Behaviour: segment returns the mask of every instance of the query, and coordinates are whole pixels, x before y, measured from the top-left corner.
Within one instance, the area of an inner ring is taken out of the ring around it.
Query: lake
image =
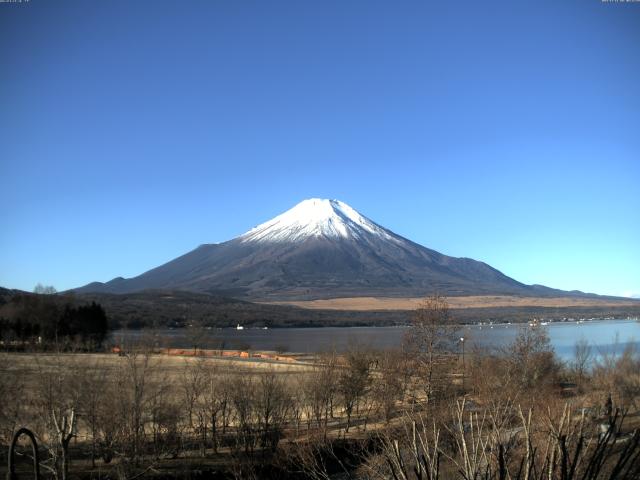
[[[189,329],[163,329],[151,331],[118,330],[113,333],[114,342],[121,343],[140,340],[143,336],[153,336],[155,344],[165,347],[184,348],[192,348],[195,336],[199,348],[219,348],[224,341],[224,348],[233,349],[275,350],[281,347],[291,352],[310,353],[331,350],[344,351],[353,342],[376,348],[391,348],[400,346],[409,327],[327,327],[320,328],[252,329],[238,330],[234,328],[201,330],[197,332]],[[640,322],[635,320],[618,319],[610,320],[577,322],[557,322],[544,326],[534,327],[546,329],[556,353],[562,360],[570,360],[573,356],[576,342],[583,338],[590,344],[594,355],[601,355],[605,353],[620,353],[627,345],[632,344],[640,349]],[[475,345],[490,347],[504,346],[512,342],[521,328],[531,328],[521,324],[497,324],[492,326],[488,325],[463,326],[458,336],[465,338],[465,348],[468,352]]]

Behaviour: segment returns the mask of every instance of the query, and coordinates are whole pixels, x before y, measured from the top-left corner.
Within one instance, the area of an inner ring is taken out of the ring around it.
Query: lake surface
[[[219,348],[236,349],[275,350],[281,347],[290,352],[311,353],[330,350],[345,351],[352,343],[379,348],[391,348],[400,346],[410,327],[327,327],[320,328],[252,329],[208,329],[196,331],[188,329],[163,329],[151,331],[114,331],[113,338],[116,343],[125,343],[151,337],[156,346],[179,348],[191,348],[194,344],[194,338],[200,348]],[[534,327],[546,329],[556,353],[562,360],[572,360],[576,342],[584,338],[592,347],[594,356],[611,353],[621,353],[630,343],[640,350],[640,321],[622,319],[617,320],[587,321],[582,323],[570,322],[557,322],[544,326]],[[507,345],[515,338],[521,328],[532,328],[521,324],[479,325],[462,327],[459,336],[465,338],[465,349],[471,349],[475,345],[490,347],[499,347]]]

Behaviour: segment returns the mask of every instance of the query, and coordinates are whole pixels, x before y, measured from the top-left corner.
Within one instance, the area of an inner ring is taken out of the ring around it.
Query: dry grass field
[[[639,306],[640,302],[636,300],[605,298],[551,297],[547,298],[537,297],[499,296],[460,296],[446,298],[451,309],[480,308],[525,307],[606,307]],[[264,302],[270,304],[291,305],[309,309],[332,310],[368,311],[401,310],[414,310],[423,301],[422,297],[393,298],[389,297],[353,297],[318,300],[278,302]]]
[[[303,373],[312,369],[309,364],[300,362],[292,363],[270,361],[254,358],[242,359],[238,358],[185,356],[158,354],[153,354],[151,358],[151,362],[157,372],[162,372],[164,378],[170,381],[177,381],[189,365],[199,363],[207,367],[213,367],[222,372],[228,372],[236,374],[251,373],[258,373],[262,371],[275,371],[279,373]],[[116,370],[122,366],[126,359],[115,354],[109,353],[63,353],[59,354],[39,353],[5,353],[0,355],[3,370],[7,372],[13,371],[28,376],[32,373],[52,365],[58,365],[92,370],[96,368],[111,370]]]

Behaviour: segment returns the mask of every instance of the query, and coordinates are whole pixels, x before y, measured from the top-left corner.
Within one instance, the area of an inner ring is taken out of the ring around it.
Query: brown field
[[[189,365],[200,362],[204,365],[239,374],[264,371],[274,371],[283,373],[306,372],[310,370],[310,364],[301,362],[289,363],[263,360],[255,358],[240,359],[236,358],[210,357],[199,357],[187,355],[177,355],[155,354],[150,357],[153,366],[162,371],[164,375],[173,380],[177,380]],[[111,369],[115,370],[126,362],[124,358],[112,353],[65,353],[61,354],[45,353],[2,353],[0,357],[4,371],[17,371],[25,374],[37,371],[44,367],[57,364],[72,367]]]
[[[552,297],[548,298],[509,296],[455,296],[446,298],[450,308],[456,309],[475,308],[526,307],[606,307],[639,306],[640,302],[633,300],[605,298]],[[291,305],[309,309],[365,311],[396,310],[414,310],[423,299],[423,297],[406,297],[402,298],[380,297],[352,297],[318,300],[300,301],[266,302],[262,303],[286,305]]]

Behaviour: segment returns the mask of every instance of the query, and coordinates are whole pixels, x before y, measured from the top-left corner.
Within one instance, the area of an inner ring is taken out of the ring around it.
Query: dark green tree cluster
[[[79,338],[82,343],[97,347],[101,345],[106,337],[108,329],[108,324],[106,314],[102,306],[94,302],[90,304],[74,307],[67,305],[65,308],[59,323],[59,334],[64,337]]]
[[[0,337],[5,345],[23,345],[30,344],[47,346],[54,345],[64,348],[73,345],[92,350],[100,347],[107,336],[108,330],[107,316],[102,306],[94,302],[86,305],[76,305],[73,298],[44,295],[21,294],[15,296],[6,304],[0,308]]]

